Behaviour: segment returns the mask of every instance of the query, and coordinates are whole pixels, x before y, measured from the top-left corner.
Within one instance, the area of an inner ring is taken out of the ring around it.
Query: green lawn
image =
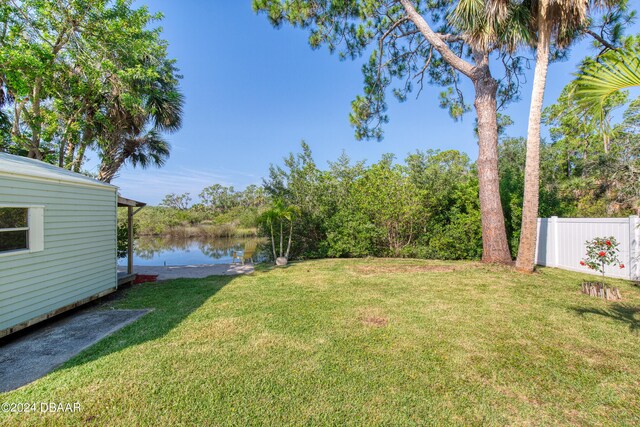
[[[43,379],[14,392],[0,394],[0,402],[80,402],[82,411],[75,414],[0,414],[0,424],[29,424],[158,425],[448,425],[452,424],[537,425],[640,425],[640,288],[618,281],[625,301],[611,304],[579,293],[582,275],[547,268],[534,275],[522,275],[505,268],[468,263],[444,263],[409,260],[324,260],[299,263],[284,269],[263,269],[248,277],[183,280],[136,286],[111,305],[118,308],[156,308],[152,313],[89,349]]]

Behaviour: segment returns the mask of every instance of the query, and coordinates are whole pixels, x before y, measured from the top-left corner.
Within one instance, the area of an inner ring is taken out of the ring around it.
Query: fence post
[[[553,256],[551,262],[553,267],[559,267],[559,247],[558,224],[558,217],[553,215],[550,219],[550,225],[551,233],[549,233],[553,238],[552,242],[553,252]]]
[[[638,216],[629,216],[629,258],[628,262],[629,270],[629,280],[640,280],[640,221]]]

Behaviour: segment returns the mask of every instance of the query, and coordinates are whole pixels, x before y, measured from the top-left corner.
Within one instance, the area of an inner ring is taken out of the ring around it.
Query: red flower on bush
[[[619,261],[619,244],[617,240],[613,235],[608,237],[596,237],[589,241],[585,242],[586,250],[586,255],[580,263],[581,266],[585,266],[591,270],[594,270],[602,274],[604,284],[605,272],[605,268],[608,266],[618,266],[624,269],[624,265]]]

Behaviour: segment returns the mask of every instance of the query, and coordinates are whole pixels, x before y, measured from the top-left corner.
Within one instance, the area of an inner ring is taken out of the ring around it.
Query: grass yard
[[[404,260],[324,260],[298,263],[284,269],[265,269],[245,277],[214,277],[202,280],[181,280],[136,286],[110,305],[119,308],[155,307],[155,311],[89,349],[43,379],[14,392],[0,394],[0,402],[80,402],[82,411],[74,414],[0,414],[0,424],[49,425],[197,425],[454,425],[640,425],[640,288],[618,281],[625,301],[611,304],[579,293],[582,275],[549,268],[528,277],[503,268],[465,262],[451,263]]]

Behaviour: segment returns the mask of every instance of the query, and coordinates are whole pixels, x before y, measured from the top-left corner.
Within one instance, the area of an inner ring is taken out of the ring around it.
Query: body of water
[[[226,239],[217,239],[197,237],[189,238],[179,238],[168,236],[143,236],[136,240],[134,248],[134,265],[147,266],[211,264],[228,264],[232,262],[232,251],[242,252],[247,244],[254,245],[259,242],[255,239],[238,238]],[[119,265],[126,266],[127,258],[119,259]],[[256,260],[257,254],[252,257]]]

